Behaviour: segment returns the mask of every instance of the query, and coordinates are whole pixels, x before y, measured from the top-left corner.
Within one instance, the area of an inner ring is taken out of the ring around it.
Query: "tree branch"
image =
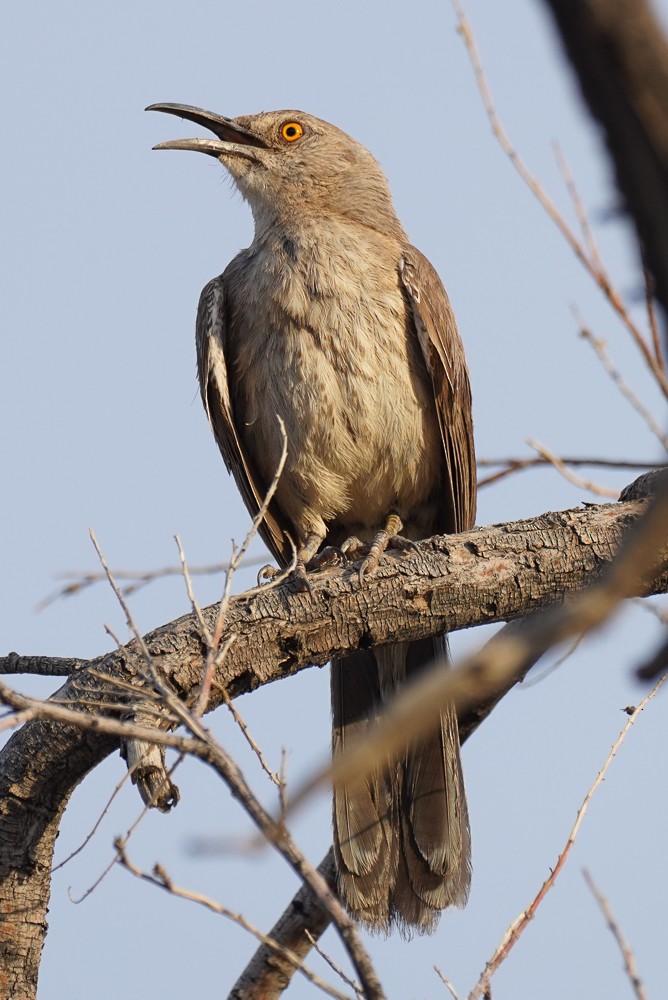
[[[416,554],[388,557],[360,590],[354,568],[324,571],[311,576],[311,594],[295,593],[289,584],[248,598],[242,595],[230,601],[227,634],[236,636],[216,677],[208,710],[220,704],[219,684],[233,697],[362,646],[418,638],[483,623],[510,620],[560,600],[597,579],[603,567],[610,562],[626,530],[644,509],[644,502],[638,501],[558,512],[520,522],[477,529],[458,536],[436,537],[420,543]],[[50,720],[36,718],[12,736],[0,756],[0,914],[0,969],[14,976],[6,991],[18,1000],[34,997],[39,960],[46,931],[45,916],[49,897],[51,856],[60,818],[73,789],[83,776],[118,746],[118,737]],[[77,669],[53,698],[88,715],[118,714],[119,703],[131,700],[134,713],[141,698],[145,662],[135,642]],[[150,632],[144,640],[155,668],[183,699],[198,692],[206,653],[193,613]],[[665,592],[668,588],[668,574],[663,573],[641,593]],[[217,605],[202,612],[208,627],[212,630],[218,610]],[[137,684],[134,698],[128,692],[127,685]],[[0,672],[7,666],[0,658]]]

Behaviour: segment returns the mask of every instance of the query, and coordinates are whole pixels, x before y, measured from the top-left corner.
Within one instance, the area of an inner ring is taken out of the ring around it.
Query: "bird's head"
[[[300,111],[274,111],[239,117],[232,119],[194,107],[176,104],[154,104],[145,109],[169,113],[203,126],[215,135],[215,139],[204,138],[172,140],[158,144],[154,149],[177,149],[203,152],[218,159],[229,171],[242,195],[250,204],[258,229],[271,224],[273,220],[318,215],[338,216],[401,237],[403,233],[394,211],[386,178],[376,160],[367,149],[335,126]]]

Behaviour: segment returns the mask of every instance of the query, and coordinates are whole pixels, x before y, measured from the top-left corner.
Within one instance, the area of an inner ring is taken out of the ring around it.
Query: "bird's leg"
[[[365,574],[376,569],[382,555],[388,547],[405,551],[410,550],[416,551],[417,547],[413,541],[404,537],[400,533],[403,527],[402,521],[395,511],[388,515],[384,528],[375,533],[369,546],[368,553],[361,565],[359,571],[359,580],[362,585]]]
[[[347,562],[345,551],[342,546],[331,545],[327,545],[313,556],[306,564],[307,571],[312,571],[339,564],[344,564]]]
[[[319,553],[318,549],[323,540],[323,536],[316,532],[310,532],[307,536],[305,542],[298,550],[294,569],[289,576],[289,581],[295,585],[298,590],[305,592],[310,590],[307,579],[307,571],[313,571],[328,565],[346,561],[345,553],[337,546],[327,546]],[[258,587],[264,581],[270,581],[278,575],[280,571],[271,565],[265,565],[258,574]]]
[[[314,563],[317,551],[323,540],[323,535],[317,532],[309,532],[303,545],[298,549],[295,568],[290,575],[290,581],[295,585],[296,589],[302,592],[307,592],[311,590],[307,579],[307,569],[313,569],[318,567]]]

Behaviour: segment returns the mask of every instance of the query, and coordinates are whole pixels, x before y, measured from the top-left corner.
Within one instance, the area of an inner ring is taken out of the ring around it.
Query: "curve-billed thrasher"
[[[375,544],[362,569],[372,569],[389,538],[402,530],[410,540],[472,527],[475,513],[475,474],[470,389],[462,346],[447,295],[431,263],[410,244],[396,216],[385,177],[371,153],[339,129],[300,111],[279,111],[230,119],[186,105],[158,104],[149,108],[177,115],[209,129],[218,138],[173,140],[155,147],[201,151],[220,159],[251,206],[255,223],[255,239],[201,292],[196,329],[199,381],[204,405],[221,451],[250,512],[255,515],[276,470],[283,443],[277,415],[283,419],[288,439],[287,463],[259,533],[281,565],[289,562],[294,538],[301,566],[313,559],[323,542],[350,551],[353,537]],[[470,840],[455,714],[446,711],[438,733],[410,748],[404,759],[358,785],[334,788],[333,820],[339,891],[350,913],[374,930],[433,931],[441,908],[466,901],[470,879]],[[446,651],[445,638],[386,645],[332,662],[333,752],[362,732],[399,685]]]

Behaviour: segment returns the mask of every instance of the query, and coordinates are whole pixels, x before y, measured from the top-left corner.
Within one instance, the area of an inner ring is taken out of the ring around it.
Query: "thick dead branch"
[[[289,584],[266,593],[230,601],[227,633],[236,636],[213,685],[209,709],[220,703],[219,684],[233,697],[361,646],[415,638],[483,623],[512,619],[557,601],[593,582],[612,558],[626,530],[644,509],[643,501],[548,514],[527,521],[478,529],[463,535],[425,540],[416,554],[388,557],[360,590],[355,567],[313,574],[310,594],[294,593]],[[37,970],[46,930],[45,917],[50,887],[49,873],[55,836],[65,803],[83,775],[119,746],[117,737],[49,720],[36,719],[26,725],[9,740],[0,757],[0,874],[2,878],[0,937],[0,969],[9,970],[13,980],[0,983],[0,991],[19,999],[35,997]],[[80,702],[110,704],[117,715],[119,702],[127,700],[135,712],[141,705],[141,676],[146,663],[136,643],[129,643],[122,652],[116,651],[75,672],[57,694],[58,700],[92,716],[105,711]],[[192,613],[149,633],[144,640],[154,667],[183,699],[198,692],[207,651]],[[668,586],[666,573],[639,589],[638,593],[666,592]],[[202,612],[211,631],[219,610],[217,605]],[[133,698],[126,688],[135,682],[138,688]],[[125,683],[121,688],[109,682],[115,677]],[[35,657],[28,657],[29,669],[34,670]],[[14,670],[21,661],[11,657]]]

